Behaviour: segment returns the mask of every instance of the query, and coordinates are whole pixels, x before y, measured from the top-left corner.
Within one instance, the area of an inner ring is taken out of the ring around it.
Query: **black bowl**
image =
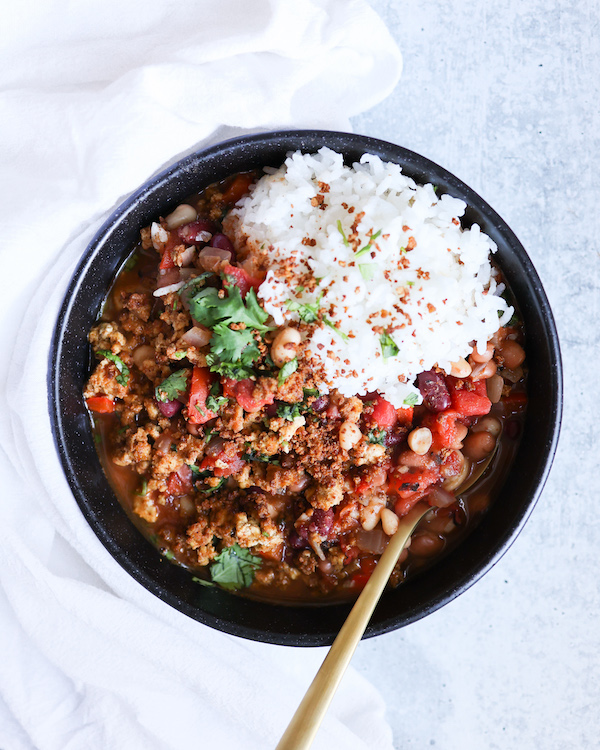
[[[436,610],[472,585],[501,558],[522,528],[542,491],[557,446],[562,404],[562,378],[560,352],[555,325],[543,288],[526,252],[506,223],[472,190],[447,171],[423,157],[398,146],[359,135],[326,131],[296,131],[259,134],[227,141],[187,157],[146,183],[111,215],[87,249],[69,287],[56,326],[49,366],[49,406],[56,444],[70,486],[85,517],[107,550],[135,579],[168,604],[204,624],[241,637],[284,645],[311,646],[331,644],[351,607],[344,604],[303,607],[262,603],[196,584],[186,570],[168,563],[142,536],[124,513],[104,474],[95,450],[89,421],[81,394],[88,375],[88,334],[116,272],[138,239],[140,230],[158,215],[165,215],[186,196],[233,173],[259,167],[281,165],[290,150],[313,152],[325,145],[343,154],[348,163],[358,160],[365,151],[397,163],[419,183],[430,182],[468,204],[465,224],[477,222],[499,247],[496,258],[518,302],[526,327],[530,391],[521,445],[502,490],[474,532],[469,535],[439,564],[383,596],[365,633],[368,638],[404,626]]]

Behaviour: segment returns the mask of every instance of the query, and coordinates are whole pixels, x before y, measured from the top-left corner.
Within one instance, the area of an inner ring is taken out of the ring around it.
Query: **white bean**
[[[362,433],[356,424],[346,419],[341,425],[339,431],[339,440],[340,446],[343,450],[348,451],[358,443],[362,437]]]
[[[465,359],[461,357],[456,362],[452,362],[451,365],[450,375],[459,378],[465,378],[470,375],[472,370],[471,366]]]
[[[383,508],[380,515],[383,531],[388,536],[393,536],[398,529],[399,523],[399,517],[391,509]]]
[[[197,212],[190,204],[180,204],[176,209],[165,218],[165,222],[169,230],[172,230],[196,220],[197,218]]]
[[[301,341],[301,334],[296,328],[287,327],[280,330],[274,338],[271,348],[271,357],[275,365],[280,368],[286,363],[293,359],[296,355],[296,350]]]
[[[412,451],[418,455],[425,455],[429,450],[432,444],[432,434],[430,429],[426,427],[422,427],[411,431],[407,438],[408,444]]]

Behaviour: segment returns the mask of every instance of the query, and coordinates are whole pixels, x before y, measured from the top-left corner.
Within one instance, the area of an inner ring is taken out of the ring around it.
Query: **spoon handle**
[[[405,516],[401,519],[398,529],[392,537],[361,594],[356,601],[350,613],[277,746],[275,750],[308,750],[319,727],[342,677],[365,630],[400,554],[416,525],[430,508],[426,503],[419,503]]]

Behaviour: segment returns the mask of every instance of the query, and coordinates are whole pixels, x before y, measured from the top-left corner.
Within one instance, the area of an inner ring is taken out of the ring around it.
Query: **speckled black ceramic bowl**
[[[425,158],[396,145],[357,135],[326,131],[295,131],[259,134],[224,142],[187,157],[141,187],[110,216],[86,251],[70,285],[57,322],[50,361],[49,404],[57,448],[74,495],[87,520],[110,554],[138,581],[165,602],[202,623],[238,636],[272,643],[301,646],[330,645],[349,611],[349,605],[283,606],[257,602],[222,591],[197,585],[186,570],[167,563],[133,526],[114,495],[99,462],[82,396],[83,387],[88,375],[88,332],[94,323],[115,273],[139,237],[139,230],[160,214],[165,215],[184,197],[234,173],[268,165],[280,166],[289,150],[315,151],[324,145],[344,154],[348,163],[359,159],[365,151],[397,163],[419,183],[430,182],[468,204],[465,224],[477,222],[499,247],[496,257],[521,309],[527,335],[530,396],[520,448],[500,494],[475,530],[439,564],[383,595],[365,635],[369,637],[396,629],[433,612],[468,588],[496,563],[522,529],[542,490],[556,449],[561,415],[562,386],[560,352],[554,321],[542,285],[524,249],[508,226],[478,195],[450,173]]]

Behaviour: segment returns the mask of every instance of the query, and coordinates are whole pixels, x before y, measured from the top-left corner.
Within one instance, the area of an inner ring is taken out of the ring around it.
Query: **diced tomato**
[[[427,491],[429,487],[440,479],[439,469],[423,469],[413,468],[406,472],[400,473],[396,470],[392,471],[389,478],[388,493],[399,495],[395,505],[395,512],[399,515],[405,515]]]
[[[253,288],[257,291],[263,280],[250,276],[243,268],[229,264],[227,264],[223,269],[224,276],[230,276],[233,282],[240,290],[242,298],[245,298],[247,293]],[[222,285],[226,288],[230,285],[230,281],[226,277]]]
[[[238,174],[231,183],[223,194],[223,200],[226,204],[231,205],[235,204],[239,199],[245,195],[255,178],[255,175],[251,173],[245,173],[243,174]]]
[[[172,251],[177,244],[177,237],[169,232],[169,235],[163,251],[161,260],[159,266],[159,268],[164,270],[177,267],[172,256]]]
[[[398,421],[401,425],[406,426],[411,426],[413,421],[413,414],[414,410],[412,406],[408,407],[402,407],[396,410]]]
[[[461,418],[461,414],[451,408],[443,412],[426,414],[422,422],[422,426],[427,427],[431,430],[433,438],[432,447],[433,451],[438,452],[445,448],[449,448],[458,442],[457,429],[457,422]]]
[[[377,394],[374,400],[373,406],[372,419],[380,429],[391,429],[396,423],[398,419],[395,407],[390,403]]]
[[[206,404],[206,400],[210,392],[210,387],[214,376],[207,367],[194,366],[192,374],[188,404],[188,421],[193,424],[203,424],[217,416],[215,413],[207,409]]]
[[[176,497],[192,492],[191,473],[190,471],[189,478],[182,478],[181,473],[176,472],[172,472],[167,479],[167,490],[169,494]]]
[[[263,406],[272,404],[274,401],[274,393],[269,393],[263,398],[256,399],[252,396],[256,385],[255,381],[249,378],[237,381],[225,377],[222,381],[224,395],[235,398],[244,411],[251,413],[259,411]]]
[[[353,586],[357,588],[364,588],[364,587],[370,578],[376,566],[376,561],[374,557],[361,558],[360,565],[360,571],[354,574],[351,579]]]
[[[201,471],[211,470],[216,477],[227,477],[240,471],[246,463],[242,458],[239,452],[231,450],[229,443],[224,450],[214,456],[208,456],[204,458],[199,467]]]
[[[159,266],[160,269],[165,270],[176,267],[176,265],[169,250],[165,250],[162,256]]]
[[[487,396],[486,381],[484,380],[472,381],[468,379],[459,379],[449,376],[445,379],[452,399],[452,408],[464,416],[481,416],[489,413],[491,406],[491,402]]]
[[[115,405],[113,400],[106,396],[93,396],[86,399],[86,404],[89,410],[96,413],[111,413],[115,411]]]

